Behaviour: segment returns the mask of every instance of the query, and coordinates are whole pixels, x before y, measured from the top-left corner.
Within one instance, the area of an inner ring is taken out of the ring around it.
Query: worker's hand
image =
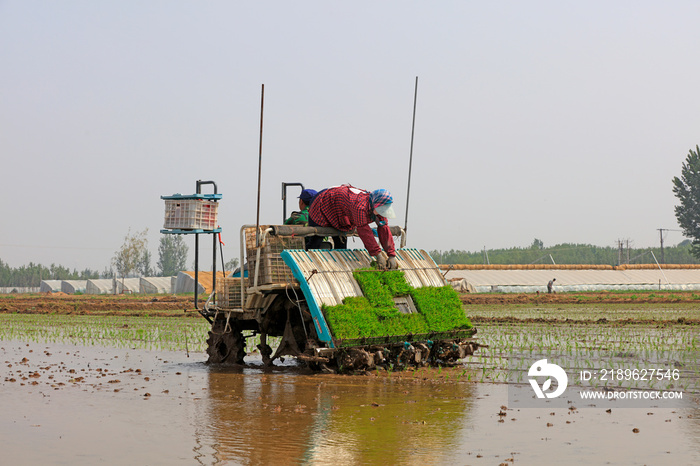
[[[391,256],[388,260],[388,269],[390,270],[394,270],[398,269],[398,264],[395,256]]]
[[[381,253],[376,256],[374,256],[375,261],[376,259],[377,267],[381,270],[385,270],[387,267],[387,263],[386,256]]]

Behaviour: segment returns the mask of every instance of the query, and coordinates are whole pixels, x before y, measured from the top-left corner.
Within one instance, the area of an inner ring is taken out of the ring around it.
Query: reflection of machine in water
[[[200,419],[196,419],[201,443],[213,445],[217,460],[245,464],[282,464],[314,462],[352,464],[383,463],[387,464],[446,463],[451,453],[450,446],[459,444],[462,427],[468,425],[469,409],[475,389],[473,385],[438,378],[438,369],[424,369],[421,375],[412,375],[344,376],[302,374],[295,368],[287,367],[279,371],[263,373],[257,369],[210,369],[208,397]]]

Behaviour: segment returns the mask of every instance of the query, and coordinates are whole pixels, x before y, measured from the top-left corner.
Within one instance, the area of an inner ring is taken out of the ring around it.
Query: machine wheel
[[[260,352],[264,364],[267,368],[272,365],[272,360],[271,356],[273,352],[272,348],[267,344],[267,334],[262,332],[260,339],[261,343],[257,347]]]
[[[244,364],[245,350],[245,340],[240,329],[237,326],[235,322],[229,320],[228,325],[226,319],[217,319],[212,326],[207,341],[207,345],[208,363],[240,364]]]
[[[376,368],[375,358],[375,354],[367,351],[361,348],[350,348],[346,350],[340,351],[336,357],[336,364],[339,370],[343,372],[361,370],[370,370]]]

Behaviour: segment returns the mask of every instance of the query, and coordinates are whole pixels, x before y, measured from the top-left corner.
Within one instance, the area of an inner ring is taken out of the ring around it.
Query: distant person
[[[547,287],[547,291],[548,293],[552,293],[553,291],[554,282],[556,281],[556,278],[554,278],[548,282]]]
[[[343,232],[350,232],[355,228],[368,253],[374,257],[380,269],[398,269],[393,238],[387,222],[387,218],[396,218],[392,207],[393,199],[388,190],[380,189],[371,192],[346,185],[321,190],[313,200],[309,212],[310,226],[329,226]],[[381,247],[377,244],[370,223],[377,223],[377,234]],[[388,259],[381,255],[383,247]]]

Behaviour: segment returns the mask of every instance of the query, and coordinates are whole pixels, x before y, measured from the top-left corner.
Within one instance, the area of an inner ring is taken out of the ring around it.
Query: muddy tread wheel
[[[234,322],[229,321],[229,326],[227,328],[225,319],[217,319],[212,326],[207,341],[207,345],[208,363],[219,364],[244,364],[245,350],[245,340],[240,329],[236,326]]]
[[[268,345],[267,344],[263,345],[262,344],[257,346],[260,352],[262,358],[263,364],[267,367],[269,367],[273,365],[273,360],[271,356],[273,352],[272,348]]]

